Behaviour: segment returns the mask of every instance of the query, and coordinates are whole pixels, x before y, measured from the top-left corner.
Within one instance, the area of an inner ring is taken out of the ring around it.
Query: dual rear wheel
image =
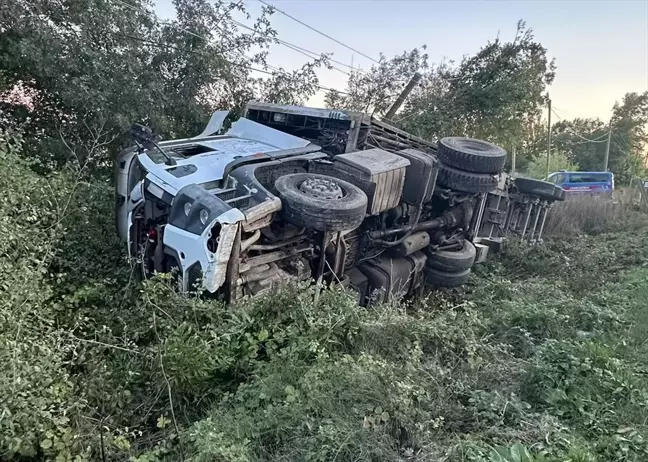
[[[503,171],[507,156],[506,151],[498,146],[488,142],[475,139],[459,137],[446,137],[438,141],[437,156],[440,162],[438,177],[438,182],[445,187],[458,191],[472,193],[483,193],[492,191],[498,187],[498,175]]]

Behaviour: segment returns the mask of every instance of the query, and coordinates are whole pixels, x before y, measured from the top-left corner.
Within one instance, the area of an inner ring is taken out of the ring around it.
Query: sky
[[[267,0],[270,4],[366,55],[377,59],[380,53],[390,57],[425,44],[431,63],[452,60],[458,61],[465,55],[472,55],[496,36],[509,41],[515,36],[517,20],[524,20],[558,66],[556,77],[549,91],[556,117],[568,119],[579,117],[598,117],[606,121],[610,116],[612,107],[626,92],[648,92],[648,0],[525,0],[480,0]],[[333,53],[332,59],[368,70],[373,62],[277,12],[270,19],[280,39],[319,53]],[[273,45],[268,60],[268,64],[290,70],[300,67],[308,58],[282,45]],[[347,76],[335,70],[319,70],[320,85],[344,90]],[[168,19],[174,15],[171,0],[155,0],[157,15]],[[262,5],[258,0],[244,0],[244,5],[253,18],[260,13]],[[321,91],[307,102],[312,106],[322,106],[325,93]]]

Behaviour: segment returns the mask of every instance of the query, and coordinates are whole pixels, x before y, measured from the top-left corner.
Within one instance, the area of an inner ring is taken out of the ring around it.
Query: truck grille
[[[198,285],[201,281],[203,276],[200,264],[197,262],[190,266],[187,270],[187,290],[190,291],[196,290],[198,287]]]

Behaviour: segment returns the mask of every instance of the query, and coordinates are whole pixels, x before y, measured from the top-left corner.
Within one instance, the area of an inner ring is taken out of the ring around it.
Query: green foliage
[[[351,72],[345,94],[332,90],[325,96],[326,107],[368,112],[377,115],[384,114],[416,72],[423,76],[407,99],[402,110],[392,122],[400,128],[432,141],[445,136],[466,136],[490,140],[509,150],[516,149],[516,169],[534,178],[545,178],[548,125],[540,118],[547,102],[546,88],[554,81],[556,64],[547,58],[547,53],[524,22],[520,20],[514,39],[508,42],[497,38],[472,55],[464,57],[458,64],[451,62],[428,64],[424,46],[390,59],[381,56],[379,63],[368,72]],[[632,180],[646,175],[644,164],[648,117],[648,94],[629,93],[613,107],[609,168],[616,176],[618,185],[627,184]],[[608,125],[598,119],[564,120],[560,119],[552,125],[552,153],[549,172],[561,170],[599,171],[603,169]],[[509,155],[508,168],[512,164]]]
[[[550,407],[565,421],[597,442],[592,446],[607,460],[644,460],[648,451],[645,440],[646,434],[645,413],[643,409],[647,402],[648,392],[648,383],[643,376],[644,367],[628,361],[621,352],[616,349],[620,347],[597,341],[575,343],[567,341],[548,343],[540,353],[535,368],[530,374],[528,387],[529,399]]]
[[[507,147],[522,141],[527,126],[538,122],[542,105],[545,100],[544,90],[554,79],[555,64],[547,59],[546,50],[535,40],[532,31],[520,20],[514,40],[507,42],[497,39],[479,50],[475,55],[464,58],[456,69],[450,68],[440,70],[440,79],[447,81],[447,91],[436,96],[433,88],[432,95],[424,91],[421,96],[414,95],[407,108],[407,113],[424,111],[419,117],[414,117],[404,122],[405,129],[417,129],[417,122],[424,124],[427,136],[467,135],[478,138],[488,138]]]
[[[648,123],[648,91],[642,94],[627,93],[620,102],[615,103],[611,114],[612,134],[610,140],[610,145],[608,169],[616,175],[616,185],[627,185],[634,178],[642,178],[646,175],[644,160],[646,154],[645,145],[648,138],[645,127]],[[557,151],[565,154],[567,160],[576,164],[584,171],[603,171],[608,133],[610,126],[601,120],[576,118],[572,120],[561,120],[553,125],[553,146]],[[543,140],[546,146],[546,133]]]
[[[1,259],[0,356],[10,372],[0,380],[0,394],[8,414],[0,422],[0,453],[8,460],[24,457],[87,460],[191,460],[256,461],[393,460],[548,461],[644,460],[646,429],[643,419],[648,391],[643,365],[648,357],[645,340],[645,270],[632,270],[648,262],[646,238],[640,231],[575,237],[541,246],[511,245],[462,292],[430,293],[419,301],[359,309],[350,295],[339,289],[323,291],[316,306],[313,287],[304,285],[231,307],[197,297],[176,295],[167,276],[137,284],[114,237],[109,189],[99,182],[89,182],[75,165],[43,181],[20,156],[21,137],[3,135],[0,152],[10,181],[2,181]]]
[[[613,136],[611,140],[609,168],[615,173],[620,184],[627,184],[632,178],[643,177],[646,173],[644,162],[646,154],[646,144],[648,140],[648,91],[641,94],[635,93],[627,93],[621,102],[615,104],[611,121]]]
[[[63,211],[58,207],[71,192],[63,178],[55,175],[46,180],[37,177],[18,156],[22,143],[20,135],[0,132],[0,161],[4,165],[0,185],[0,281],[0,360],[4,366],[4,372],[0,377],[0,389],[3,405],[3,417],[0,421],[0,452],[4,458],[65,455],[74,452],[79,455],[86,454],[74,436],[70,415],[85,410],[86,403],[66,368],[70,355],[74,354],[75,343],[70,340],[69,333],[56,325],[56,307],[48,302],[52,289],[48,266],[54,253],[61,226],[60,222]]]
[[[550,157],[549,166],[549,173],[557,172],[561,170],[570,171],[577,171],[580,169],[578,164],[570,160],[570,158],[565,154],[561,152],[552,152]],[[525,176],[538,179],[545,179],[547,175],[546,172],[547,165],[546,164],[546,157],[538,156],[525,168]]]
[[[544,89],[553,81],[555,66],[546,56],[546,50],[535,40],[531,30],[520,20],[514,40],[507,42],[498,38],[480,49],[474,56],[466,56],[459,64],[449,63],[428,67],[426,56],[416,49],[390,60],[383,59],[366,74],[353,73],[347,87],[348,97],[333,92],[327,95],[327,107],[350,108],[383,114],[416,70],[423,75],[421,82],[409,97],[403,110],[395,119],[398,126],[427,139],[434,139],[444,136],[469,136],[488,139],[509,148],[513,146],[523,147],[524,143],[530,143],[531,134],[538,124],[542,106],[545,101]]]
[[[552,142],[554,149],[565,154],[566,157],[580,166],[582,171],[599,171],[603,168],[608,128],[605,123],[598,119],[586,119],[576,118],[570,121],[568,120],[561,120],[553,125],[552,138]],[[587,142],[587,138],[597,142]]]
[[[493,448],[491,455],[491,462],[535,462],[537,459],[530,454],[526,447],[518,443],[509,448],[503,447]]]
[[[616,225],[582,227],[586,234],[532,246],[510,243],[497,261],[477,271],[471,285],[461,290],[429,293],[421,299],[361,309],[343,289],[324,290],[314,304],[315,287],[305,284],[233,306],[174,291],[168,275],[138,283],[113,230],[112,187],[98,176],[122,140],[118,135],[124,126],[139,119],[168,137],[197,133],[212,109],[240,108],[253,96],[280,103],[301,103],[317,86],[316,67],[328,65],[326,55],[291,73],[276,72],[268,79],[250,78],[250,64],[261,66],[275,35],[264,8],[251,33],[241,32],[231,19],[243,10],[241,3],[176,0],[177,20],[162,23],[153,16],[148,3],[89,0],[64,3],[20,0],[0,9],[0,123],[24,132],[0,131],[0,347],[5,373],[0,376],[0,459],[39,460],[405,461],[559,462],[638,461],[647,460],[645,410],[648,403],[646,321],[648,243],[642,231],[620,215]],[[404,111],[401,125],[425,137],[455,133],[484,137],[525,152],[517,166],[533,165],[545,146],[538,122],[546,85],[553,80],[554,66],[523,23],[512,42],[497,40],[455,66],[450,64],[427,68],[426,55],[417,50],[381,62],[368,75],[352,74],[348,96],[328,95],[328,103],[382,114],[414,72],[423,71],[425,78]],[[615,109],[614,125],[635,153],[644,140],[645,96],[630,94]],[[556,128],[556,143],[567,158],[594,162],[599,151],[583,153],[574,147],[568,123]],[[611,164],[616,171],[635,172],[614,144]],[[3,98],[17,84],[32,92],[28,103]],[[574,125],[599,136],[601,123],[575,120]]]
[[[274,71],[268,79],[251,76],[251,66],[263,67],[268,50],[276,35],[269,22],[271,9],[265,8],[251,24],[253,30],[242,29],[233,19],[247,14],[241,2],[194,0],[175,0],[176,19],[161,22],[154,14],[148,1],[81,0],[70,4],[45,0],[17,0],[0,9],[0,73],[3,77],[0,89],[0,112],[6,112],[26,134],[25,154],[46,164],[64,165],[71,157],[83,165],[88,154],[82,146],[87,145],[100,152],[90,167],[104,167],[124,141],[122,133],[133,122],[143,122],[164,137],[179,138],[199,134],[214,109],[230,109],[239,114],[249,99],[262,98],[281,103],[298,103],[315,93],[318,82],[314,70],[328,61],[322,57],[293,72]],[[11,91],[16,85],[33,94],[29,104],[9,104],[3,96],[5,90]]]
[[[424,72],[428,67],[425,51],[426,47],[422,46],[420,50],[416,48],[389,59],[381,55],[378,64],[372,66],[370,72],[351,71],[344,94],[333,90],[329,91],[325,98],[325,107],[358,111],[378,115],[384,114],[399,95],[403,88],[417,72]]]

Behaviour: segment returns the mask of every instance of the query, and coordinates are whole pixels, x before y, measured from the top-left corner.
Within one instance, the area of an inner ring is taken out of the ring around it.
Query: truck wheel
[[[281,176],[275,182],[275,187],[282,202],[282,215],[285,220],[295,225],[321,231],[342,231],[355,229],[359,226],[365,217],[368,199],[365,193],[358,187],[350,183],[330,176],[310,173],[298,173]]]
[[[503,171],[507,156],[506,151],[500,147],[491,143],[484,141],[475,139],[460,137],[447,137],[439,140],[437,155],[440,161],[449,166],[462,170],[477,173],[499,173]]]
[[[460,170],[440,163],[440,168],[437,179],[438,183],[446,187],[459,191],[474,193],[479,193],[490,192],[496,189],[498,184],[497,177],[493,174],[474,173]]]
[[[459,272],[447,272],[427,267],[426,266],[424,272],[426,283],[435,287],[457,287],[466,283],[470,279],[471,270],[469,269]]]
[[[464,240],[461,249],[456,251],[444,250],[429,252],[426,262],[427,267],[444,272],[461,272],[472,268],[476,255],[476,250],[473,244],[467,240]]]
[[[556,189],[554,184],[546,181],[524,178],[515,178],[515,185],[520,193],[533,195],[543,199],[554,200],[556,199]]]

